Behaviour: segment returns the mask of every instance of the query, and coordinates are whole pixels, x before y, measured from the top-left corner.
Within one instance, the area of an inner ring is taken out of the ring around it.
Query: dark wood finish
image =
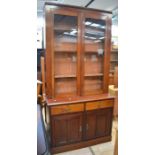
[[[87,112],[86,117],[86,132],[85,139],[87,140],[96,138],[95,134],[96,136],[96,115],[95,111],[91,112]]]
[[[51,118],[52,122],[52,145],[55,146],[59,146],[71,143],[79,142],[81,140],[82,134],[82,114],[80,113],[76,114],[69,114],[57,116],[55,116]]]
[[[51,74],[52,76],[51,64],[52,66],[51,62],[52,64],[51,59],[52,59],[51,56],[52,53],[51,52],[52,45],[51,42],[52,29],[51,28],[51,16],[50,11],[46,9],[45,11],[46,25],[46,34],[49,34],[47,35],[46,36],[46,54],[45,56],[46,60],[45,58],[46,64],[46,93],[47,97],[52,98],[52,80],[51,82],[52,77]]]
[[[77,47],[77,95],[80,96],[81,94],[81,88],[80,90],[81,86],[81,78],[79,73],[80,73],[82,67],[81,64],[81,37],[82,33],[81,29],[82,31],[81,25],[82,21],[81,17],[81,13],[79,13],[78,18],[78,29],[77,36],[78,34]]]
[[[105,48],[104,63],[104,68],[105,66],[104,75],[105,75],[104,78],[104,83],[105,81],[104,86],[104,92],[108,92],[109,75],[109,71],[110,65],[109,60],[110,62],[110,57],[111,43],[111,20],[108,16],[107,18],[106,27],[106,35],[107,39],[105,41]]]
[[[88,111],[86,115],[86,138],[87,140],[99,137],[106,136],[110,136],[111,130],[112,113],[112,108],[105,108],[107,109],[98,110]]]
[[[88,102],[83,102],[83,103],[76,101],[76,103],[64,103],[64,105],[60,104],[57,104],[62,101],[57,102],[55,105],[46,104],[49,105],[51,122],[51,127],[52,151],[56,153],[63,151],[71,150],[75,148],[81,147],[81,143],[79,146],[78,142],[83,143],[83,148],[85,144],[87,146],[88,146],[93,143],[93,144],[98,142],[100,142],[95,140],[103,136],[103,140],[105,141],[104,137],[111,137],[112,116],[113,110],[114,98],[112,97],[109,99],[105,99],[101,101]],[[72,145],[72,143],[74,143],[77,145]],[[98,106],[94,108],[94,105]],[[84,141],[89,141],[85,143],[84,142]]]
[[[111,99],[114,100],[114,96],[112,96],[108,94],[103,94],[99,95],[85,96],[68,97],[70,98],[67,97],[65,98],[61,98],[49,99],[47,97],[46,101],[48,106],[60,105],[65,104],[80,103],[88,102],[93,101],[107,100]]]
[[[45,6],[46,26],[46,91],[47,97],[46,101],[49,114],[48,115],[50,119],[51,147],[52,153],[56,153],[88,146],[111,140],[112,113],[114,101],[114,97],[108,94],[109,71],[110,61],[111,33],[111,12],[91,9],[87,9],[79,7],[62,5],[50,3],[47,2]]]
[[[81,94],[83,97],[84,93],[84,88],[83,90],[84,86],[84,73],[85,75],[84,70],[84,66],[83,68],[84,64],[84,52],[85,48],[84,39],[85,38],[84,31],[85,25],[83,24],[81,24],[81,43],[80,41],[81,45],[81,78],[80,76],[81,83],[81,87],[80,85],[81,90]],[[85,18],[83,13],[81,13],[81,20],[83,23]]]
[[[104,136],[106,137],[102,137],[94,139],[87,141],[82,141],[78,143],[66,145],[58,147],[55,147],[51,148],[51,152],[54,153],[58,153],[72,150],[79,149],[83,147],[86,147],[94,145],[101,143],[110,141],[111,140],[111,136]]]

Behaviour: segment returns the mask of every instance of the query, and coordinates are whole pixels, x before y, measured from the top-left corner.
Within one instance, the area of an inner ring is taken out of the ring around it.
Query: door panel
[[[60,116],[61,117],[57,116],[59,117],[54,117],[53,120],[53,128],[52,133],[53,131],[52,137],[53,141],[53,145],[56,146],[67,144],[67,121],[68,121],[67,119]]]
[[[97,114],[96,123],[96,137],[100,137],[105,135],[106,131],[106,125],[107,121],[106,123],[107,119],[106,121],[106,116],[103,112],[103,114]]]
[[[106,131],[105,135],[111,135],[112,123],[113,113],[113,109],[111,108],[107,108],[107,114],[105,115],[107,115],[106,119],[107,119],[106,127]]]
[[[91,139],[95,138],[96,123],[96,114],[93,112],[88,112],[86,118],[86,139],[89,140],[87,139]]]
[[[96,137],[106,136],[111,134],[111,129],[112,123],[111,125],[112,119],[112,108],[105,108],[107,109],[103,109],[99,111],[99,114],[98,112],[96,119],[97,117],[96,122]]]
[[[86,130],[85,137],[86,140],[95,138],[100,137],[106,136],[110,136],[111,132],[112,123],[111,125],[112,119],[112,108],[104,108],[106,109],[96,110],[88,111],[86,114],[86,128],[85,126]]]
[[[82,121],[81,117],[77,116],[75,116],[75,117],[69,120],[68,121],[68,142],[76,142],[81,140],[81,136],[82,130],[81,121]]]
[[[82,130],[82,114],[80,113],[76,114],[72,114],[60,115],[52,117],[52,124],[53,122],[52,129],[52,133],[53,145],[55,146],[59,146],[64,145],[70,143],[77,142],[81,140]]]

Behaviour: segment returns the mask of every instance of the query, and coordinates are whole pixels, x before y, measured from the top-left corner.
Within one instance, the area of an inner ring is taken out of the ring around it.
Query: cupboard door
[[[53,49],[54,55],[53,53],[54,60],[53,64],[54,68],[54,73],[53,73],[55,89],[54,93],[55,97],[64,97],[69,96],[67,97],[73,96],[77,96],[78,92],[77,86],[79,81],[78,81],[77,77],[78,73],[77,74],[78,68],[78,41],[78,16],[76,15],[63,14],[63,10],[60,15],[59,12],[55,13],[53,17],[54,18],[53,27],[54,32],[53,33],[54,38],[53,41]]]
[[[112,119],[112,108],[106,108],[108,109],[103,109],[98,112],[96,118],[96,137],[108,136],[109,134],[109,137],[111,133]]]
[[[53,123],[52,126],[53,124],[52,129],[52,140],[53,140],[52,144],[55,146],[63,145],[67,144],[68,140],[67,135],[67,128],[68,122],[67,118],[64,117],[64,118],[61,116],[56,116],[58,117],[53,117],[52,119]]]
[[[65,115],[61,115],[52,117],[52,142],[53,146],[58,146],[65,145],[69,143],[72,143],[77,142],[81,140],[82,130],[82,114],[67,114]]]
[[[90,17],[92,16],[86,14],[84,23],[85,23],[84,29],[83,48],[84,48],[83,59],[83,65],[84,67],[82,72],[83,74],[83,87],[82,91],[83,95],[90,95],[101,94],[105,92],[106,92],[107,83],[107,79],[106,74],[109,74],[108,59],[107,55],[110,51],[107,48],[107,43],[108,37],[106,28],[107,22],[106,17],[102,16]],[[106,55],[106,60],[105,58]]]
[[[95,132],[96,128],[96,112],[92,111],[93,112],[87,112],[86,117],[86,128],[85,126],[86,130],[86,137],[85,135],[86,140],[92,139],[95,138],[95,134],[96,130]]]
[[[68,142],[70,143],[77,142],[81,140],[82,130],[82,119],[81,115],[74,115],[76,116],[72,116],[68,121]]]
[[[106,136],[110,136],[111,132],[112,122],[112,108],[104,108],[106,109],[98,110],[93,110],[86,113],[86,134],[85,139],[87,140],[100,137]]]

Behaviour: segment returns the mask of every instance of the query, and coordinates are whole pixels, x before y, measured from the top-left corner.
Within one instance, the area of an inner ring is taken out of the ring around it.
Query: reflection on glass
[[[103,65],[104,47],[105,31],[105,21],[103,20],[94,19],[90,18],[86,18],[85,23],[85,46],[84,65],[84,94],[99,94],[103,92],[103,70],[104,66]]]
[[[54,52],[55,56],[54,63],[54,70],[55,80],[56,96],[61,96],[65,95],[70,96],[76,95],[77,90],[76,89],[76,85],[77,77],[76,79],[77,54],[77,17],[72,16],[60,15],[56,14],[54,17]]]

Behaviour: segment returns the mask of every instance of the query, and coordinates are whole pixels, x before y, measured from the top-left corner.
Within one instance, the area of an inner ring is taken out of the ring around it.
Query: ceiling
[[[89,8],[93,8],[102,10],[113,11],[113,24],[116,25],[117,25],[117,15],[118,0],[95,0],[87,7]],[[37,0],[37,16],[38,18],[42,18],[44,13],[43,9],[44,7],[44,3],[47,2],[53,2],[65,4],[79,6],[85,7],[91,0]]]

